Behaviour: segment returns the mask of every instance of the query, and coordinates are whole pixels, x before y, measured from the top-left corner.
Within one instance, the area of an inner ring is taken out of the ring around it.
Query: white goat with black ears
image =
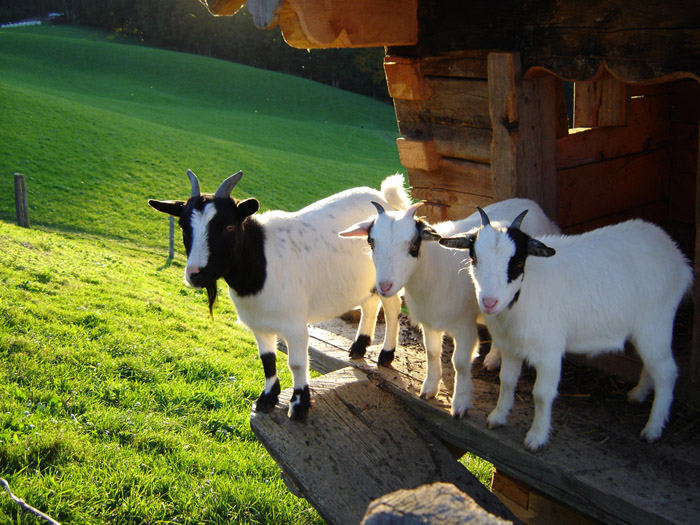
[[[374,289],[375,276],[374,269],[362,246],[349,246],[336,235],[347,224],[367,216],[373,209],[370,201],[379,201],[386,207],[405,208],[411,203],[403,186],[403,176],[399,174],[386,178],[379,191],[366,187],[350,189],[314,203],[296,212],[271,211],[257,215],[258,201],[253,199],[239,201],[229,195],[242,176],[241,171],[223,181],[214,195],[201,194],[197,177],[188,169],[192,196],[186,201],[148,201],[155,209],[178,217],[188,258],[184,278],[190,286],[208,290],[210,312],[216,295],[216,281],[222,277],[226,282],[240,320],[254,332],[265,375],[265,386],[256,403],[256,410],[267,412],[275,407],[281,389],[276,368],[277,337],[285,339],[288,350],[288,362],[293,378],[294,391],[289,408],[289,418],[306,419],[310,404],[307,324],[335,317],[359,305],[362,313],[356,339],[350,350],[351,357],[363,356],[373,334],[380,300]],[[380,298],[385,310],[386,328],[383,355],[393,356],[398,337],[398,317],[401,303],[398,297]]]
[[[455,370],[455,376],[451,412],[454,417],[463,417],[471,406],[472,393],[471,362],[478,352],[478,336],[476,322],[479,311],[471,281],[459,275],[464,257],[458,252],[443,249],[434,242],[444,236],[476,229],[481,222],[477,213],[458,221],[445,221],[432,226],[415,215],[420,203],[413,205],[405,211],[385,211],[381,204],[374,202],[378,215],[353,225],[339,234],[344,238],[366,238],[370,246],[377,277],[376,287],[382,297],[394,297],[403,287],[411,318],[422,326],[424,347],[426,352],[427,369],[420,396],[429,400],[437,394],[442,375],[441,358],[444,332],[455,338],[455,347],[452,360]],[[559,229],[548,218],[534,201],[523,199],[510,199],[492,204],[487,207],[494,217],[510,219],[525,207],[533,209],[524,226],[534,234],[558,233]],[[485,367],[494,368],[498,366],[499,352],[493,347],[485,359]]]
[[[561,362],[565,351],[593,356],[608,351],[621,351],[627,339],[633,343],[644,365],[638,384],[627,394],[630,401],[642,402],[653,388],[655,394],[649,418],[640,435],[650,442],[658,439],[668,418],[677,372],[671,349],[673,324],[678,305],[691,286],[692,271],[686,259],[668,235],[657,226],[640,220],[632,220],[579,235],[531,237],[519,229],[527,209],[507,228],[492,225],[485,211],[480,210],[483,225],[477,232],[441,239],[440,243],[448,247],[470,250],[469,271],[489,330],[502,355],[499,399],[487,420],[490,428],[504,425],[513,404],[514,390],[524,358],[536,369],[537,376],[533,391],[535,410],[533,422],[524,442],[527,449],[536,450],[547,443],[551,427],[551,410],[561,373]]]

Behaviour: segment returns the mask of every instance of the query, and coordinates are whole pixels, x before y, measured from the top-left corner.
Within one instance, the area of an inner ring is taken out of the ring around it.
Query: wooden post
[[[693,384],[700,387],[700,126],[699,124],[698,135],[698,153],[696,183],[695,234],[695,249],[694,272],[695,277],[693,294],[694,300],[693,331],[692,340],[690,377]]]
[[[174,218],[173,216],[169,216],[169,258],[172,259],[174,258]]]
[[[17,222],[18,226],[30,228],[27,196],[25,179],[24,175],[20,173],[14,173],[15,199]]]
[[[518,196],[532,199],[539,203],[551,219],[556,221],[557,205],[556,179],[557,97],[557,77],[546,75],[523,79],[519,53],[488,53],[489,111],[493,130],[491,148],[491,165],[496,201]]]

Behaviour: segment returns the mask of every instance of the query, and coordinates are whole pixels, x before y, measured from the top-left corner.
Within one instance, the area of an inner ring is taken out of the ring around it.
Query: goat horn
[[[526,209],[517,216],[512,222],[510,227],[520,229],[521,224],[523,219],[528,212],[529,210]]]
[[[377,210],[379,216],[380,215],[385,214],[385,210],[382,206],[382,205],[377,202],[373,201],[371,201],[371,204],[373,204]]]
[[[197,177],[192,170],[188,169],[187,174],[190,180],[191,184],[191,198],[198,198],[201,194],[198,178]]]
[[[227,199],[230,198],[231,191],[240,180],[244,172],[240,171],[235,174],[230,176],[221,183],[214,196],[214,198],[223,198]]]
[[[477,209],[481,217],[482,225],[483,226],[485,226],[490,225],[490,221],[487,215],[484,210],[480,207],[477,206]]]
[[[411,205],[410,207],[406,209],[405,215],[406,217],[411,216],[416,214],[417,209],[424,205],[424,201],[421,201]]]

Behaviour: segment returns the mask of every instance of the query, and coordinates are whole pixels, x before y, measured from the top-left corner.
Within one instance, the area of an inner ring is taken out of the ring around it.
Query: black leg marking
[[[349,351],[349,356],[351,359],[360,358],[364,357],[367,348],[370,344],[371,340],[370,336],[366,335],[360,335],[353,343]]]
[[[263,389],[263,391],[256,402],[255,409],[259,412],[271,412],[275,407],[277,403],[279,395],[281,391],[279,380],[277,380],[273,385],[270,391],[266,393]]]
[[[260,356],[263,365],[265,377],[266,379],[272,377],[276,375],[276,352],[269,352],[271,353],[266,353]]]
[[[387,350],[383,349],[380,353],[378,357],[378,361],[377,362],[378,366],[383,366],[387,367],[390,366],[394,359],[395,355],[395,349]]]
[[[310,407],[310,390],[308,384],[302,389],[295,389],[290,400],[289,411],[288,415],[290,419],[298,421],[306,421]]]

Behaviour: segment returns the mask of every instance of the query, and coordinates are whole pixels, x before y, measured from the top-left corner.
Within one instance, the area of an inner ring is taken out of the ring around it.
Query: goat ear
[[[420,232],[421,239],[425,241],[440,241],[442,238],[433,228],[427,225],[424,225]]]
[[[182,211],[185,205],[185,201],[161,201],[150,199],[148,202],[149,205],[158,211],[172,215],[178,217],[182,216]]]
[[[347,238],[358,237],[367,237],[370,229],[373,224],[374,220],[366,220],[368,221],[359,222],[340,232],[338,234],[339,237]]]
[[[460,234],[452,237],[448,237],[440,238],[439,241],[440,244],[449,248],[454,248],[459,249],[466,250],[470,249],[474,242],[476,238],[476,234]]]
[[[243,217],[247,217],[253,214],[258,211],[259,207],[259,201],[253,198],[251,198],[239,202],[237,206],[237,210]]]
[[[540,257],[550,257],[555,255],[556,251],[552,248],[547,246],[543,243],[535,239],[529,238],[527,246],[527,254]]]

